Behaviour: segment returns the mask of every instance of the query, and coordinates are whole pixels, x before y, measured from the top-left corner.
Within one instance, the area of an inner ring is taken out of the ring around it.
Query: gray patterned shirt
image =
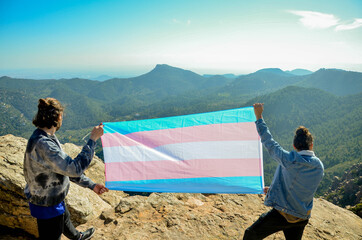
[[[24,192],[29,201],[33,204],[41,206],[53,206],[62,202],[66,196],[69,190],[69,180],[83,187],[87,187],[93,189],[96,184],[90,179],[83,174],[84,170],[89,166],[94,154],[95,143],[93,140],[89,140],[77,157],[73,159],[66,154],[62,149],[57,137],[49,135],[41,129],[36,129],[33,133],[28,142],[24,158],[24,176],[27,183]]]

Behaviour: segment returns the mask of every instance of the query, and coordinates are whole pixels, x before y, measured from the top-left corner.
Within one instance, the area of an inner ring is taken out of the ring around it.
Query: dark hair
[[[313,144],[313,137],[312,135],[307,128],[303,126],[299,126],[296,130],[293,142],[294,146],[298,151],[305,150],[309,150],[311,145]]]
[[[64,112],[64,108],[57,99],[53,98],[44,98],[46,99],[40,98],[42,99],[39,99],[38,107],[38,111],[33,120],[33,124],[37,127],[43,128],[45,127],[50,129],[53,126],[57,128],[57,131],[60,127],[61,123],[59,120],[59,116]]]

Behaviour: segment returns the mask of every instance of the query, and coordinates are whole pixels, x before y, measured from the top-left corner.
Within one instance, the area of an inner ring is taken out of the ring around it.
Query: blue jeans
[[[243,240],[256,240],[263,239],[270,235],[279,231],[283,231],[285,236],[286,240],[298,240],[302,239],[304,229],[308,222],[308,220],[303,221],[295,223],[289,223],[277,210],[273,209],[261,215],[255,223],[245,230],[244,236]]]
[[[78,240],[80,236],[80,232],[76,230],[72,223],[70,219],[70,214],[66,206],[65,205],[65,210],[64,214],[58,216],[53,218],[47,219],[37,219],[39,238],[41,240],[59,240],[61,239],[61,235],[64,234],[67,238],[72,239]]]

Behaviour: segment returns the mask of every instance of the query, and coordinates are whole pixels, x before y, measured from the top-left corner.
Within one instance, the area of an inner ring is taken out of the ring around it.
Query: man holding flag
[[[311,211],[313,206],[313,198],[319,184],[322,179],[324,168],[322,162],[315,155],[313,151],[313,138],[308,129],[302,126],[297,129],[295,133],[293,144],[296,151],[289,152],[284,150],[272,137],[267,126],[262,117],[263,109],[263,104],[257,102],[254,106],[254,112],[257,120],[256,123],[257,130],[263,144],[270,154],[279,164],[277,168],[270,188],[266,188],[266,194],[265,205],[273,208],[272,210],[261,215],[257,221],[245,231],[243,240],[251,240],[262,239],[274,233],[282,230],[286,239],[294,240],[301,239],[305,228],[311,215]]]

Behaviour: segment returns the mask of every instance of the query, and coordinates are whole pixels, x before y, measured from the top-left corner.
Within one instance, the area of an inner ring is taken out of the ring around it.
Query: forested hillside
[[[361,79],[362,77],[362,73],[358,72],[350,72],[342,70],[336,69],[321,69],[316,72],[305,77],[304,80],[296,84],[299,86],[308,87],[312,87],[321,89],[339,96],[342,96],[350,94],[355,94],[360,92],[362,87],[362,83]]]
[[[263,69],[251,74],[230,78],[221,75],[205,77],[189,71],[165,65],[157,65],[152,71],[138,77],[123,79],[112,79],[102,82],[84,79],[38,80],[16,79],[5,77],[0,77],[0,136],[9,133],[27,138],[34,129],[31,122],[36,110],[38,99],[42,97],[54,97],[60,100],[66,107],[63,126],[57,135],[61,141],[83,144],[82,138],[90,131],[91,127],[101,122],[130,120],[162,117],[205,112],[248,106],[256,102],[265,102],[264,117],[277,141],[288,150],[292,150],[292,140],[295,128],[301,125],[307,126],[315,137],[315,151],[324,163],[326,170],[324,179],[318,193],[323,194],[335,175],[339,176],[354,163],[361,161],[362,122],[361,118],[362,110],[362,73],[328,69],[322,69],[314,73],[302,75],[296,75],[277,69]],[[265,152],[265,183],[269,185],[276,165]],[[102,158],[102,154],[100,146],[96,153]]]

